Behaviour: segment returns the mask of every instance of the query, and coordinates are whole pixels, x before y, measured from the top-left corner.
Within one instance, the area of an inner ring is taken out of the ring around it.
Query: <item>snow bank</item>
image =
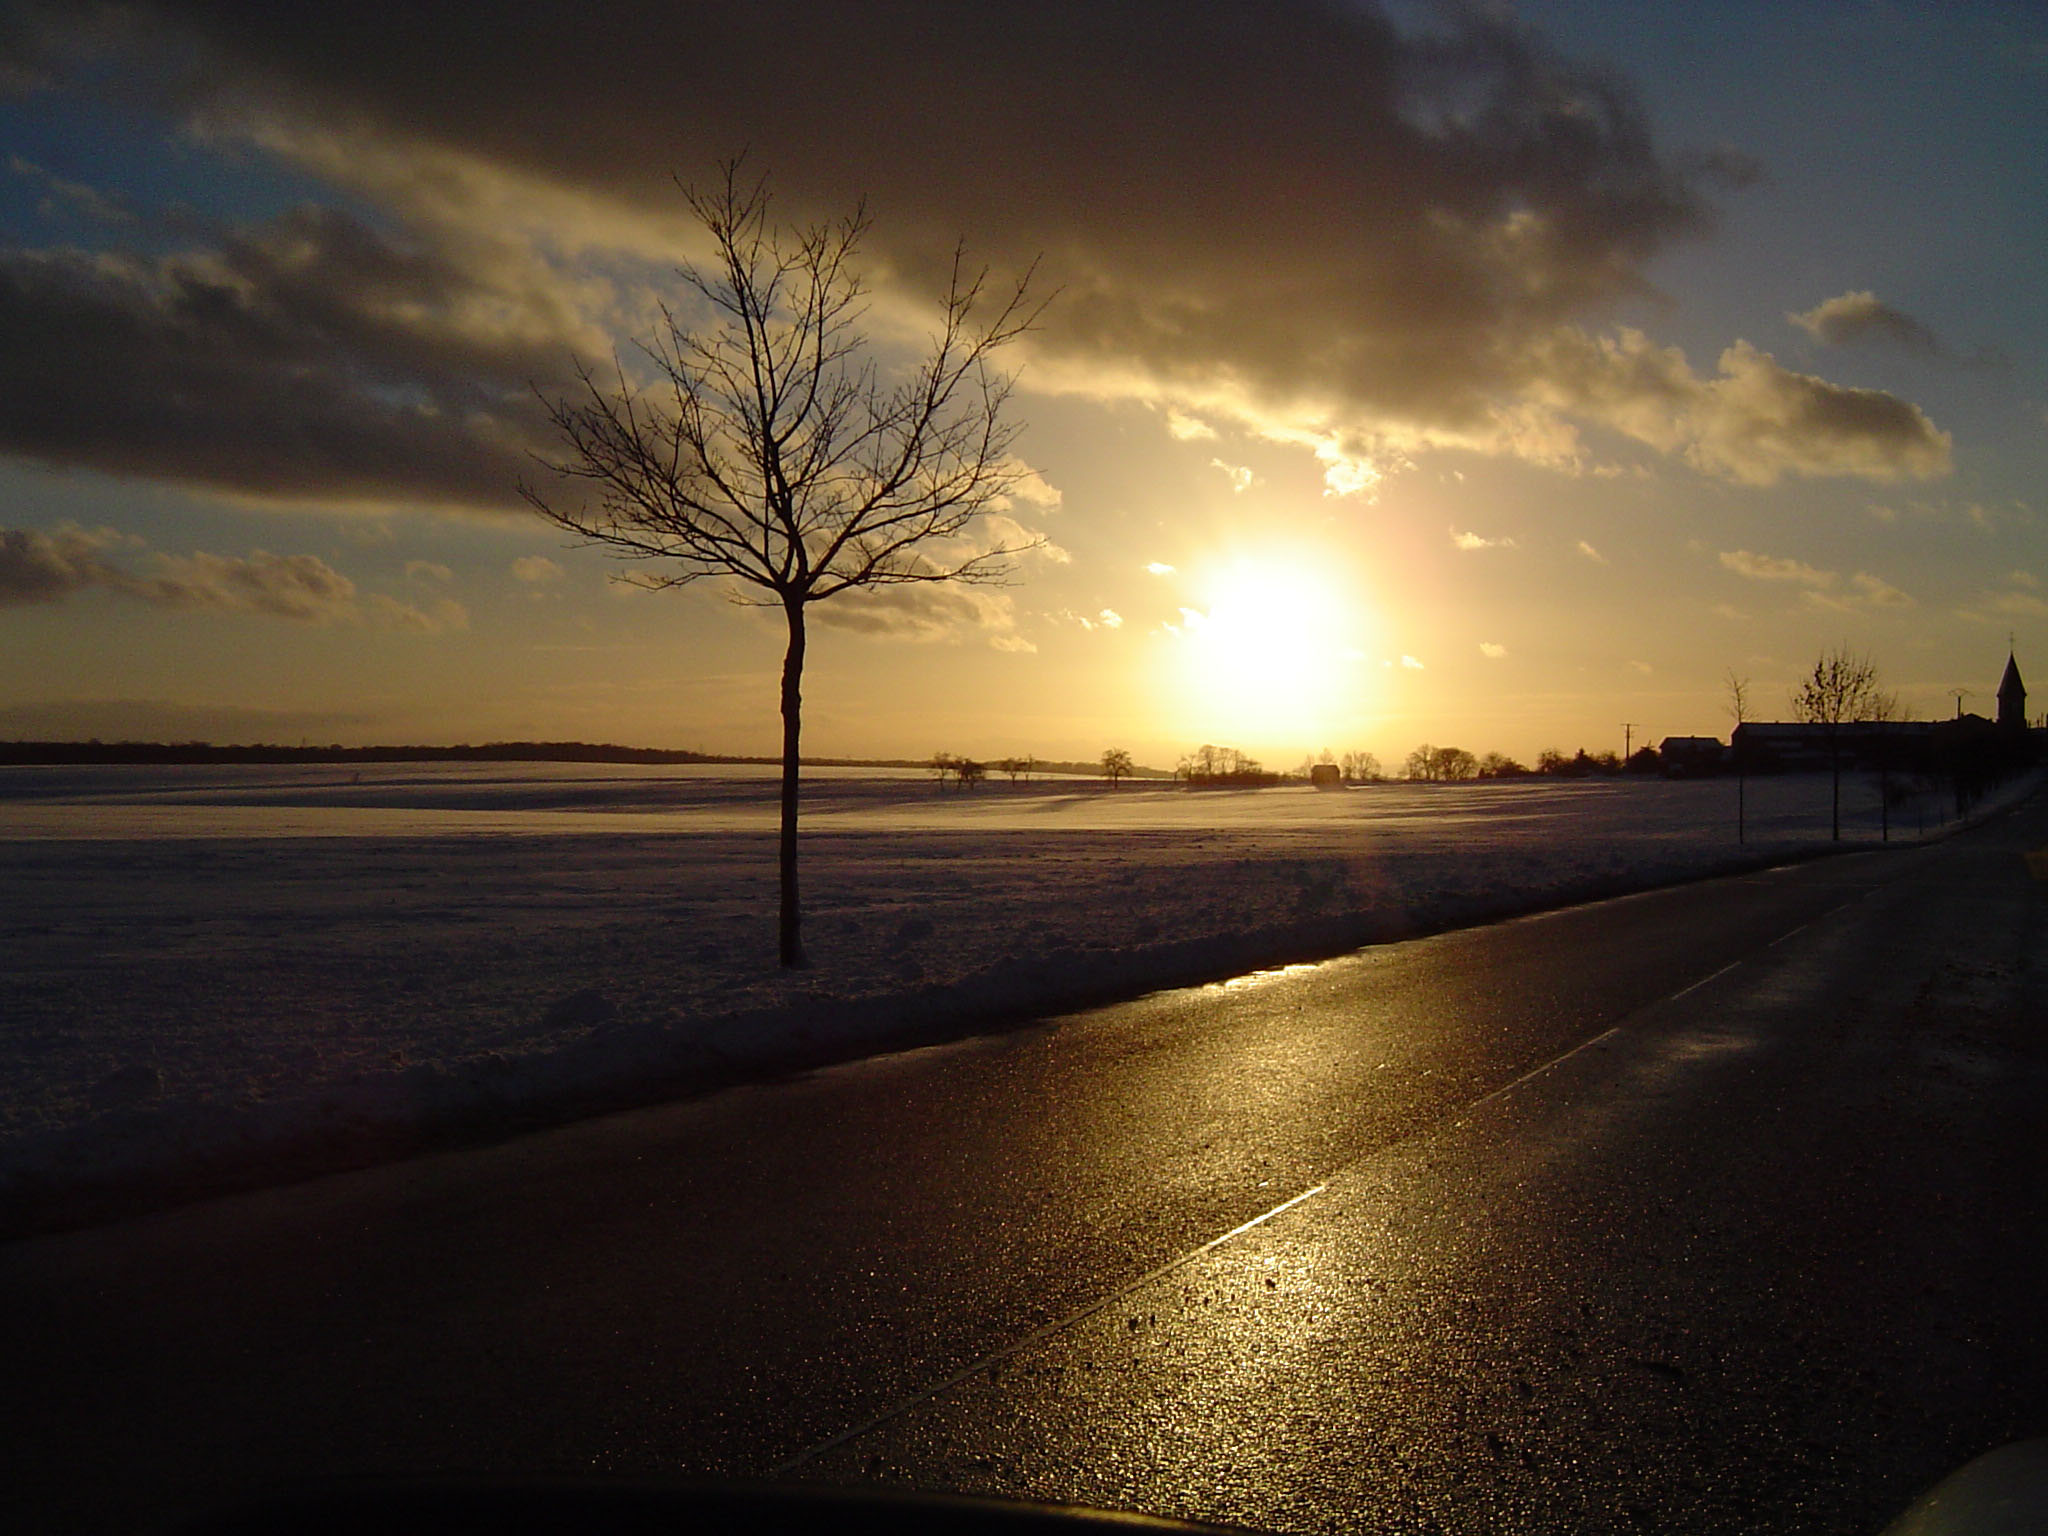
[[[944,791],[925,780],[843,771],[807,780],[803,861],[810,970],[785,976],[774,967],[774,784],[767,772],[633,767],[365,767],[0,770],[1,920],[9,961],[0,1018],[0,1231],[62,1221],[202,1188],[295,1176],[693,1089],[1442,928],[1803,855],[1826,847],[1825,777],[1751,780],[1747,845],[1736,844],[1733,782],[1583,782],[1209,792],[1051,781]],[[1846,785],[1850,847],[1875,841],[1875,793]],[[1932,803],[1893,813],[1899,841],[1939,829]]]

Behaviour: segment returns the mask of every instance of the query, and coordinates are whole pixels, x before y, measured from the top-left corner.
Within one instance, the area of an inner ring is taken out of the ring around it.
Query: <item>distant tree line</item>
[[[1655,748],[1643,747],[1625,761],[1611,750],[1593,754],[1581,748],[1570,754],[1553,747],[1541,751],[1533,768],[1508,755],[1492,751],[1477,756],[1464,748],[1423,744],[1409,754],[1404,763],[1402,777],[1411,782],[1455,782],[1542,777],[1573,779],[1629,773],[1661,772],[1662,762]]]
[[[1193,752],[1182,756],[1175,766],[1174,777],[1189,786],[1196,788],[1250,788],[1265,787],[1281,783],[1284,776],[1268,770],[1255,758],[1233,747],[1204,744]]]
[[[1005,757],[986,762],[946,751],[935,752],[923,765],[943,789],[949,784],[962,789],[972,788],[984,781],[991,770],[1005,774],[1013,784],[1020,779],[1028,781],[1034,773],[1066,776],[1099,775],[1113,786],[1126,777],[1164,778],[1159,770],[1138,766],[1128,750],[1110,747],[1095,762],[1045,761],[1028,755]]]
[[[331,762],[575,762],[606,763],[770,763],[776,758],[717,756],[698,751],[645,748],[580,742],[516,741],[468,745],[289,746],[272,744],[218,745],[200,741],[165,743],[126,741],[109,743],[94,739],[82,742],[17,741],[0,743],[0,765],[175,764],[297,764]],[[850,760],[808,759],[815,766],[846,764]]]

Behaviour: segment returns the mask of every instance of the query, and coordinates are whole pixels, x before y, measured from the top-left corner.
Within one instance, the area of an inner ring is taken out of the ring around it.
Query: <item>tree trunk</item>
[[[807,964],[802,947],[797,844],[799,787],[800,689],[806,642],[804,605],[800,599],[787,599],[784,604],[788,628],[788,642],[782,674],[780,701],[783,729],[779,843],[779,956],[782,968],[799,968]]]

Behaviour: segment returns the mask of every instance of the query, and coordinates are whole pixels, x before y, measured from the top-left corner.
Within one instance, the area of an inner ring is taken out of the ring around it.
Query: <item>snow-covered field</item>
[[[1825,775],[1750,781],[1747,846],[1736,845],[1734,782],[1587,781],[1197,793],[1154,784],[1047,781],[940,790],[927,778],[829,770],[807,776],[803,852],[810,970],[784,975],[774,967],[775,856],[773,771],[729,768],[373,765],[364,767],[0,768],[0,1064],[0,1229],[40,1220],[55,1191],[112,1183],[258,1176],[392,1154],[443,1135],[564,1113],[1162,985],[1196,982],[1363,943],[1791,856],[1827,840]],[[1847,838],[1876,839],[1875,786],[1849,783]],[[1894,814],[1895,841],[1938,828],[1933,800]]]

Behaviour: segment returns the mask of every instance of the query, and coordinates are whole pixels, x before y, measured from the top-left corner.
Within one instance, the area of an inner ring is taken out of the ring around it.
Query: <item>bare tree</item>
[[[545,517],[618,558],[646,564],[625,579],[652,589],[728,577],[738,603],[781,608],[788,631],[780,694],[782,725],[779,951],[783,967],[803,965],[797,855],[801,689],[808,606],[849,591],[915,583],[1000,580],[1018,547],[966,543],[975,520],[1014,486],[1022,468],[1009,452],[1020,426],[1004,419],[1012,380],[992,367],[992,355],[1035,322],[1025,280],[999,295],[957,249],[930,345],[907,372],[885,379],[861,330],[864,286],[853,265],[869,220],[863,204],[841,220],[798,227],[772,223],[766,178],[746,180],[733,160],[710,190],[682,189],[688,205],[713,242],[711,263],[678,270],[712,318],[699,325],[666,308],[658,334],[637,344],[652,379],[636,383],[616,361],[609,380],[582,369],[580,392],[544,402],[566,450],[547,467],[590,488],[590,500],[575,503],[522,486],[527,501]]]
[[[1134,768],[1133,758],[1127,749],[1113,748],[1104,751],[1100,760],[1103,775],[1113,787],[1120,779],[1131,774]]]
[[[1381,775],[1381,766],[1375,754],[1368,751],[1350,751],[1343,754],[1342,767],[1346,781],[1363,782],[1377,780]]]
[[[1731,667],[1725,674],[1729,711],[1735,724],[1731,734],[1731,744],[1738,778],[1738,844],[1746,842],[1746,759],[1741,742],[1735,740],[1748,718],[1748,698],[1749,678],[1737,675]]]
[[[1876,710],[1889,704],[1878,688],[1875,667],[1867,657],[1858,656],[1842,646],[1823,654],[1790,697],[1795,719],[1821,728],[1832,775],[1832,839],[1840,840],[1840,760],[1844,726],[1876,717]]]
[[[1410,754],[1403,768],[1407,779],[1428,782],[1457,782],[1473,779],[1479,772],[1479,761],[1470,751],[1455,747],[1438,747],[1425,743]]]

